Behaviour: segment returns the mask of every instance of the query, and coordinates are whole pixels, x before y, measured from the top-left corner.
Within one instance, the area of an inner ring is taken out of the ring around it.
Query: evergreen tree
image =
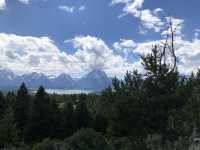
[[[0,120],[2,118],[4,114],[7,107],[6,101],[4,96],[2,92],[0,92]]]
[[[49,117],[50,115],[50,120],[51,124],[49,125],[50,127],[50,131],[51,129],[50,133],[51,133],[50,137],[53,138],[60,138],[60,132],[61,134],[60,130],[61,126],[60,125],[61,122],[60,122],[62,115],[60,111],[60,107],[59,109],[57,102],[56,103],[56,99],[51,99],[50,102],[50,112]]]
[[[100,133],[105,134],[108,126],[108,121],[106,117],[102,114],[101,113],[97,113],[95,116],[94,121],[94,125],[93,125],[95,130],[98,132],[102,132]]]
[[[72,103],[70,102],[66,102],[64,105],[63,112],[62,110],[61,126],[61,131],[62,137],[63,139],[67,137],[72,135],[76,130],[77,129],[76,118],[75,119],[76,115],[74,109],[74,107]]]
[[[19,133],[17,127],[16,129],[16,124],[14,120],[14,116],[12,108],[9,107],[4,115],[2,120],[0,120],[0,147],[3,148],[10,148],[17,145],[19,141]]]
[[[91,126],[91,122],[92,120],[91,115],[88,109],[86,104],[86,100],[84,98],[80,98],[80,99],[77,104],[76,109],[76,117],[77,127],[78,129],[85,128],[89,128]]]
[[[28,117],[29,109],[30,97],[28,93],[28,89],[27,89],[25,84],[23,82],[22,84],[17,92],[17,97],[15,105],[15,117],[17,128],[19,128],[21,132],[22,136],[23,134],[25,129],[26,123],[27,125]]]
[[[6,96],[7,105],[10,107],[12,107],[13,110],[16,110],[16,104],[17,98],[14,92],[8,92]]]
[[[145,110],[145,105],[143,104],[143,100],[140,96],[136,95],[134,97],[132,96],[124,96],[120,98],[117,98],[115,103],[113,105],[112,120],[111,122],[112,136],[123,137],[125,136],[130,138],[132,140],[143,142],[143,138],[145,138],[147,134],[146,130],[147,130],[148,127],[146,123],[147,115],[146,108]]]
[[[28,142],[40,142],[45,138],[47,138],[51,136],[51,119],[50,101],[48,96],[46,93],[44,88],[40,86],[35,96],[33,101],[29,118],[31,118],[30,119],[27,126],[26,132],[26,136],[25,141]]]

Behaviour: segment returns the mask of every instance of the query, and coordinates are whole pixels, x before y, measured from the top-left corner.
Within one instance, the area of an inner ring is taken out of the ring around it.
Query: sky
[[[126,71],[131,71],[135,69],[142,71],[141,60],[139,56],[150,52],[152,45],[158,44],[164,37],[168,28],[169,22],[169,16],[172,17],[173,25],[177,26],[176,37],[176,53],[179,59],[178,67],[181,73],[188,74],[198,69],[200,64],[200,19],[198,19],[200,1],[196,0],[103,0],[0,0],[0,68],[13,70],[16,74],[22,74],[34,72],[42,73],[56,76],[62,73],[66,73],[74,77],[80,77],[95,69],[99,69],[104,71],[110,76],[123,76]]]

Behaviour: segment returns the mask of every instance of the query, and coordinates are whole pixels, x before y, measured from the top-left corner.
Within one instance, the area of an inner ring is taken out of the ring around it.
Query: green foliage
[[[98,133],[91,129],[82,129],[76,133],[72,136],[70,138],[66,139],[66,144],[65,146],[66,150],[108,150],[110,149],[109,146],[106,141],[104,137],[99,133]]]
[[[95,130],[104,134],[105,134],[108,126],[108,122],[107,118],[102,114],[98,113],[95,115],[94,122],[94,128]]]
[[[51,134],[51,130],[52,126],[51,117],[50,100],[43,87],[40,87],[37,92],[33,101],[29,118],[30,119],[27,126],[26,131],[25,141],[28,142],[39,142],[43,140],[45,138],[50,136]]]
[[[61,119],[61,134],[62,134],[61,136],[63,139],[69,136],[70,136],[76,131],[77,127],[77,123],[75,110],[73,104],[70,102],[66,102],[63,108]]]
[[[16,127],[16,125],[14,121],[14,117],[13,110],[10,108],[8,108],[4,115],[2,120],[0,120],[0,144],[2,148],[11,148],[12,146],[16,146],[18,144],[19,140],[19,132]]]
[[[23,133],[25,129],[26,123],[27,125],[28,117],[29,108],[30,98],[28,92],[28,90],[23,82],[22,84],[17,92],[17,97],[16,99],[14,111],[15,111],[15,118],[16,124],[18,129],[20,129],[21,133]],[[22,136],[24,135],[20,135]]]
[[[76,117],[77,125],[78,129],[85,128],[89,128],[91,126],[92,118],[90,113],[87,107],[86,101],[84,97],[85,97],[85,96],[79,100],[76,107]]]
[[[137,97],[125,97],[125,99],[118,99],[114,105],[113,104],[112,122],[111,121],[113,135],[121,137],[125,136],[130,137],[130,136],[136,138],[136,139],[141,137],[145,136],[145,129],[147,128],[145,122],[145,109],[143,105],[142,104],[142,100]]]
[[[16,102],[17,98],[14,92],[8,92],[6,96],[6,101],[8,102],[6,102],[9,107],[10,107],[14,110],[16,110]]]
[[[49,110],[50,108],[49,118],[51,123],[50,128],[50,137],[52,138],[56,137],[60,137],[60,133],[61,131],[60,132],[61,125],[60,127],[61,121],[60,123],[62,115],[60,112],[60,111],[57,101],[55,99],[51,99],[50,101],[49,108],[50,106]]]
[[[35,145],[34,146],[32,149],[33,150],[57,150],[57,148],[55,142],[48,140],[50,139],[46,139],[42,141],[42,142]]]
[[[31,146],[30,145],[20,144],[20,145],[14,148],[13,150],[32,150]]]
[[[5,98],[2,92],[0,92],[0,120],[2,118],[6,110],[7,105],[6,102]]]
[[[111,145],[112,149],[113,150],[133,150],[133,143],[130,141],[131,140],[126,137],[118,138],[114,138],[114,137],[110,139],[109,144]]]

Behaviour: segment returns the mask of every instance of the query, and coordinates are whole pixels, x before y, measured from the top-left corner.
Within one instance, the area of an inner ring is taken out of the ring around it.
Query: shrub
[[[54,142],[50,141],[49,139],[45,139],[45,140],[40,143],[39,143],[34,146],[33,145],[33,150],[56,150],[56,146]]]
[[[110,149],[109,146],[106,141],[104,137],[99,133],[98,133],[92,129],[81,129],[72,136],[66,140],[66,144],[65,146],[66,150],[108,150]]]

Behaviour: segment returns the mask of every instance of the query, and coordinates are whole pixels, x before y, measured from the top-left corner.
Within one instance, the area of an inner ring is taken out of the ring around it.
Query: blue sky
[[[31,72],[39,72],[49,74],[57,75],[64,72],[74,76],[81,76],[94,69],[102,69],[111,76],[117,75],[121,76],[126,70],[141,69],[140,61],[138,55],[148,52],[152,45],[161,40],[167,24],[167,17],[170,15],[179,26],[177,38],[177,54],[182,62],[180,65],[180,72],[188,73],[198,68],[200,63],[197,59],[200,53],[199,31],[200,27],[200,19],[198,19],[200,1],[196,0],[138,0],[5,0],[0,0],[0,46],[3,55],[0,59],[0,67],[10,69],[20,74]]]

